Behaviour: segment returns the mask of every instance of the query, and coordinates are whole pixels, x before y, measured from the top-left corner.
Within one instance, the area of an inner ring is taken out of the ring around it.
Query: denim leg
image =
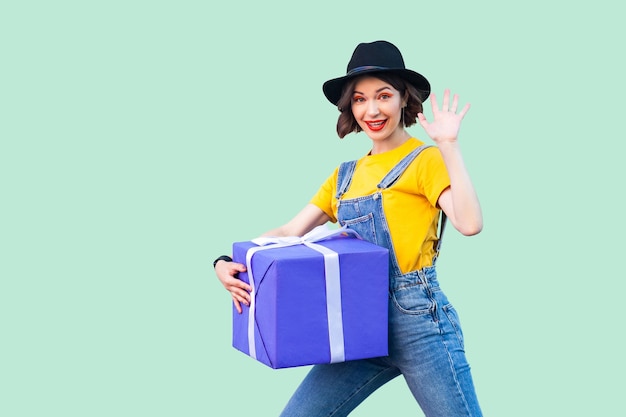
[[[390,356],[393,362],[401,371],[411,391],[427,417],[443,417],[458,416],[477,417],[482,415],[476,396],[469,365],[465,356],[462,333],[456,312],[443,293],[437,288],[428,288],[427,284],[421,284],[409,289],[402,289],[404,293],[399,295],[400,303],[396,301],[390,311]],[[407,309],[403,307],[410,304],[415,308]]]
[[[377,358],[373,359],[360,360],[314,366],[293,395],[283,411],[280,417],[339,417],[346,416],[379,387],[399,375],[399,370],[395,367],[391,366],[386,358]]]

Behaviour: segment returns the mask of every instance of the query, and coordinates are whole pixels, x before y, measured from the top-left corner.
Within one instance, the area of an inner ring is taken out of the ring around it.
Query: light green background
[[[339,162],[365,154],[369,141],[361,134],[338,140],[334,132],[337,111],[322,97],[321,83],[342,74],[356,43],[388,39],[402,49],[407,66],[426,75],[439,96],[448,87],[473,106],[465,119],[460,140],[484,209],[485,227],[480,236],[465,238],[451,228],[446,235],[439,271],[445,289],[461,314],[476,386],[486,416],[613,416],[622,411],[623,340],[623,246],[624,114],[623,20],[615,2],[517,1],[396,1],[226,2],[188,1],[61,1],[4,2],[0,9],[0,172],[1,190],[0,335],[0,416],[276,416],[307,369],[271,370],[230,347],[230,298],[212,274],[211,261],[239,240],[247,240],[286,221],[302,207]],[[376,392],[353,416],[420,415],[404,383],[399,378]],[[409,130],[424,139],[420,126]]]

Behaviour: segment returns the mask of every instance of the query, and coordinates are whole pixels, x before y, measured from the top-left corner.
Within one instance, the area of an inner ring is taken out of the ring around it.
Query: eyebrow
[[[380,88],[377,90],[376,89],[376,93],[378,93],[386,89],[392,90],[391,89],[391,88],[387,86]],[[353,93],[363,94],[364,96],[364,93],[356,90],[354,90]]]

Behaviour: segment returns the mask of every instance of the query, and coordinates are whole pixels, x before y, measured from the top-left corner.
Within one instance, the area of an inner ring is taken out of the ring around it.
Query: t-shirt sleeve
[[[440,195],[446,188],[450,186],[450,180],[442,155],[437,147],[427,148],[423,153],[424,159],[424,163],[418,164],[418,185],[422,192],[433,206],[437,208],[437,203]]]
[[[336,169],[332,175],[327,178],[310,201],[310,203],[315,205],[328,215],[334,224],[337,220],[334,213],[334,198],[336,186],[338,169]]]

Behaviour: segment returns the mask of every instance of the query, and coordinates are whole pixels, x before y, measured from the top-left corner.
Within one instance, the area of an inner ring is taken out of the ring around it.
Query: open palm
[[[447,88],[444,92],[442,107],[443,108],[439,109],[435,94],[430,94],[433,117],[433,121],[429,122],[422,113],[418,113],[418,118],[421,125],[429,136],[438,144],[446,142],[452,142],[456,141],[459,133],[461,122],[470,107],[469,103],[464,106],[457,115],[458,99],[458,95],[454,95],[450,105],[450,92]]]

